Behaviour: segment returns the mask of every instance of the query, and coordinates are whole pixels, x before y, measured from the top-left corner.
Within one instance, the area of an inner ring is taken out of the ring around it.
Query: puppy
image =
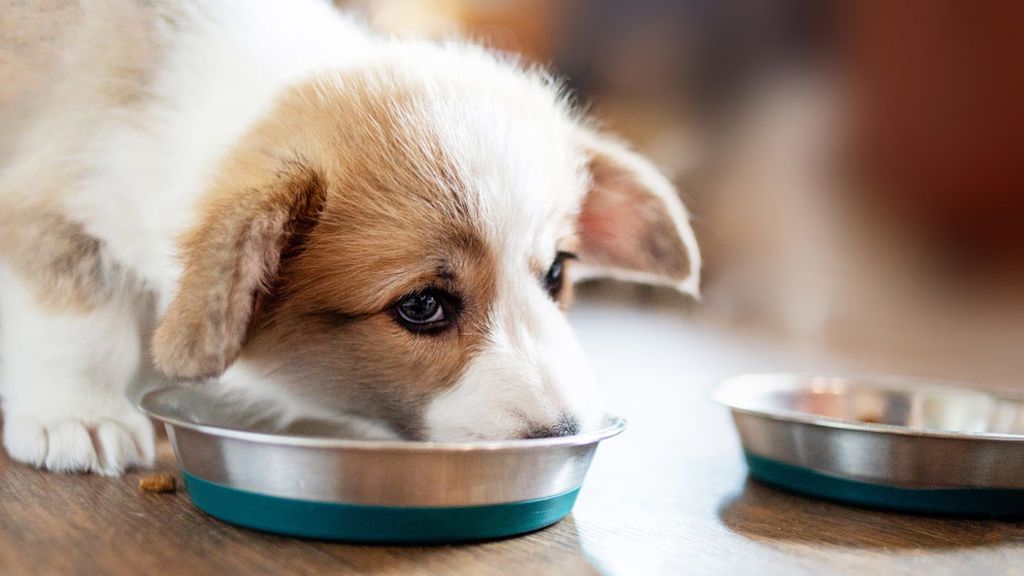
[[[475,47],[377,38],[324,2],[220,0],[166,4],[118,0],[87,8],[81,33],[23,131],[0,179],[0,295],[4,445],[13,459],[50,470],[114,474],[153,462],[153,427],[124,396],[148,349],[157,367],[172,379],[217,381],[236,398],[259,398],[280,406],[285,421],[357,422],[366,436],[432,440],[520,438],[572,434],[594,424],[600,413],[592,376],[564,315],[574,279],[603,275],[697,291],[700,259],[687,215],[671,185],[651,164],[575,116],[557,82]]]

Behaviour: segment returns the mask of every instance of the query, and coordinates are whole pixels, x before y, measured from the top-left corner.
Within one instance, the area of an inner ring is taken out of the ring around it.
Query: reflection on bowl
[[[220,422],[208,395],[200,389],[179,387],[150,392],[141,402],[142,410],[165,425],[193,502],[207,513],[230,522],[268,531],[320,538],[370,542],[436,542],[476,540],[521,534],[555,523],[570,512],[599,442],[623,431],[624,421],[608,416],[604,428],[575,436],[536,439],[455,443],[360,440],[342,438],[271,434],[234,428]]]
[[[970,515],[1024,516],[1024,404],[1019,397],[956,384],[888,376],[852,377],[820,377],[785,374],[744,375],[723,382],[713,392],[714,399],[730,408],[752,475],[771,484],[815,496],[880,507],[931,513]]]

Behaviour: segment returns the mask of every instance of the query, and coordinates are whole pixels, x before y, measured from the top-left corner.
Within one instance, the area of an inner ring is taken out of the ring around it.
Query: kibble
[[[145,492],[154,493],[170,493],[176,491],[176,477],[171,474],[150,474],[140,478],[139,483],[139,489]]]

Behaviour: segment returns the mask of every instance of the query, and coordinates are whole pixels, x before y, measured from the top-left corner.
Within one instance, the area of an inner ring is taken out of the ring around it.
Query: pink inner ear
[[[688,251],[679,229],[669,213],[663,200],[632,181],[617,174],[604,172],[604,180],[595,180],[594,186],[584,199],[578,222],[579,235],[581,240],[580,255],[582,261],[611,273],[615,270],[647,274],[673,282],[680,282],[690,274],[690,265]]]
[[[582,263],[592,267],[592,273],[668,285],[689,290],[682,283],[698,276],[690,266],[699,264],[699,254],[687,243],[693,241],[693,234],[686,221],[685,209],[676,195],[673,185],[647,161],[613,141],[592,136],[587,142],[591,185],[583,200],[577,226],[580,239],[580,256]]]
[[[637,236],[641,231],[639,227],[642,221],[635,201],[631,202],[628,195],[605,188],[593,191],[584,199],[578,223],[582,243],[581,256],[585,259],[597,264],[621,267],[628,267],[627,263],[635,260],[636,245],[642,240]]]

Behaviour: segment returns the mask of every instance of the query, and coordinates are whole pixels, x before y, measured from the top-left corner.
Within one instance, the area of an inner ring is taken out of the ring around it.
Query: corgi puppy
[[[0,381],[6,450],[13,459],[52,471],[113,474],[154,461],[153,428],[126,397],[126,388],[148,356],[168,377],[225,387],[234,399],[259,398],[278,405],[288,421],[355,422],[366,437],[447,441],[570,435],[598,423],[601,414],[594,381],[565,316],[574,280],[603,275],[697,292],[700,258],[686,211],[669,181],[647,161],[589,125],[573,111],[557,81],[478,47],[376,37],[326,2],[316,0],[181,0],[176,2],[108,0],[89,7],[59,71],[38,99],[0,176]]]

